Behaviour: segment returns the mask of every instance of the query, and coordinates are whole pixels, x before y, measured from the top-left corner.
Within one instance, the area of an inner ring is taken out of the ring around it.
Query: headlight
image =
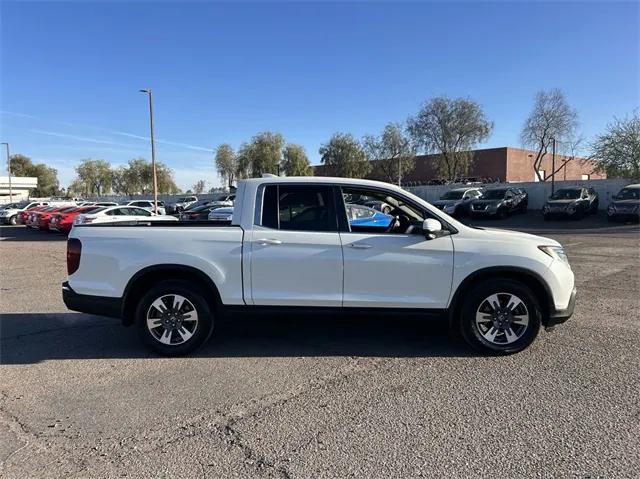
[[[456,204],[451,204],[449,205],[445,205],[444,207],[444,211],[448,213],[451,212],[455,211]]]
[[[608,213],[612,213],[615,212],[615,207],[612,203],[611,205],[609,205],[607,209]]]
[[[550,208],[546,203],[543,208],[543,212],[546,213],[550,211]]]
[[[569,265],[568,257],[561,246],[545,245],[541,245],[537,248],[552,258],[560,261],[565,263],[565,264]]]

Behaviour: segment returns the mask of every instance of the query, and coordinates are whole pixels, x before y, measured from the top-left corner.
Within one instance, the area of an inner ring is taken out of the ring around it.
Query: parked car
[[[377,200],[373,200],[371,201],[367,201],[361,204],[363,205],[370,208],[377,210],[385,214],[387,214],[391,212],[393,208],[392,207],[392,206],[382,201]]]
[[[44,204],[43,205],[34,207],[27,210],[24,210],[20,212],[17,219],[17,223],[20,224],[24,224],[26,225],[29,215],[33,213],[44,209],[49,207],[48,205]]]
[[[212,204],[206,204],[195,208],[191,208],[182,211],[179,215],[179,219],[182,221],[206,221],[210,212],[215,209],[220,207],[216,206]]]
[[[598,195],[593,188],[589,188],[576,186],[577,187],[567,187],[559,189],[552,195],[544,205],[542,210],[545,221],[556,217],[570,217],[574,219],[580,219],[586,215],[597,213],[599,202]]]
[[[385,231],[390,225],[393,217],[376,209],[362,205],[352,204],[345,204],[349,224],[362,227],[369,227],[372,231],[377,230]]]
[[[43,231],[49,231],[49,223],[51,218],[53,214],[63,213],[75,210],[78,207],[74,206],[66,206],[59,208],[54,208],[47,211],[43,211],[35,213],[35,219],[33,223],[33,228]]]
[[[640,184],[632,184],[634,185],[629,185],[620,190],[618,194],[613,197],[613,200],[607,208],[607,218],[609,222],[622,221],[629,221],[631,220],[640,221]]]
[[[174,206],[176,212],[178,213],[187,208],[198,201],[198,200],[197,196],[184,196],[186,197],[182,197],[177,200]]]
[[[177,217],[166,215],[157,215],[146,209],[130,206],[114,206],[107,207],[95,212],[77,215],[73,221],[73,225],[95,223],[123,222],[130,221],[177,221]]]
[[[157,212],[154,206],[154,202],[151,200],[135,200],[129,201],[122,204],[126,206],[131,206],[145,209],[151,212],[157,213],[159,215],[165,215],[166,211],[164,207],[164,201],[157,201]]]
[[[105,207],[110,206],[118,206],[118,203],[109,201],[101,201],[93,203],[96,206],[101,206]]]
[[[460,217],[468,214],[468,209],[472,200],[479,199],[482,195],[482,188],[457,188],[446,192],[441,196],[439,200],[432,203],[432,204],[446,213],[454,217]]]
[[[104,206],[91,205],[76,208],[69,211],[53,213],[50,218],[49,223],[49,231],[57,231],[64,234],[68,234],[72,228],[74,219],[79,215],[82,214],[96,213],[105,208]]]
[[[561,245],[552,239],[511,231],[474,228],[462,224],[416,196],[396,186],[375,181],[319,177],[268,177],[240,181],[231,224],[160,223],[144,222],[126,227],[115,225],[77,225],[72,229],[67,245],[68,280],[61,285],[64,302],[72,310],[121,318],[126,325],[136,324],[144,343],[163,355],[181,355],[195,350],[214,333],[213,324],[220,316],[253,311],[287,310],[303,314],[311,310],[333,314],[355,311],[372,313],[386,311],[396,316],[405,312],[439,318],[455,326],[470,345],[487,354],[507,354],[521,351],[533,342],[542,326],[550,327],[567,320],[573,313],[576,295],[573,273]],[[343,195],[370,195],[393,206],[393,220],[384,232],[349,223]]]
[[[471,201],[469,211],[470,217],[491,217],[504,218],[513,213],[518,212],[526,212],[528,200],[521,192],[520,188],[508,187],[506,188],[494,188],[485,190],[480,198]]]
[[[32,201],[22,201],[24,202],[12,203],[3,206],[3,207],[0,211],[0,224],[9,224],[13,225],[17,224],[21,213],[29,211],[36,207],[41,206],[48,205],[48,202]]]
[[[51,205],[41,208],[35,208],[29,211],[25,223],[26,227],[32,229],[38,229],[38,219],[39,215],[48,213],[52,211],[56,210],[60,208],[59,206],[52,206]]]
[[[223,207],[217,208],[211,210],[208,215],[208,220],[214,222],[222,223],[226,223],[230,224],[232,220],[234,208],[232,207]]]

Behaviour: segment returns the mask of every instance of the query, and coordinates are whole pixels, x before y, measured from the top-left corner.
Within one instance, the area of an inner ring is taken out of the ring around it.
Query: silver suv
[[[29,209],[33,208],[37,206],[47,205],[49,202],[29,201],[24,201],[17,203],[12,203],[3,206],[0,210],[0,224],[8,224],[13,225],[17,224],[18,220],[18,215],[22,212]]]

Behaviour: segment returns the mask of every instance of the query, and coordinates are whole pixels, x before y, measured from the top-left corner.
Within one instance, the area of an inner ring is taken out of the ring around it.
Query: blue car
[[[347,214],[350,225],[355,226],[379,228],[383,230],[389,227],[393,217],[375,209],[361,205],[348,203],[346,206]]]

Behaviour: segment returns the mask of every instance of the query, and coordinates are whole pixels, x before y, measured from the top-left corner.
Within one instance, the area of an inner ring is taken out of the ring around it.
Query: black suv
[[[593,188],[581,187],[577,186],[575,187],[569,187],[558,189],[548,200],[543,207],[543,213],[545,221],[554,217],[570,217],[574,219],[580,219],[586,215],[598,213],[599,199],[597,192]]]
[[[491,217],[504,218],[512,213],[519,212],[526,212],[528,204],[528,197],[525,191],[521,188],[509,187],[504,188],[493,188],[484,191],[482,197],[471,202],[469,209],[469,215],[472,217]]]

